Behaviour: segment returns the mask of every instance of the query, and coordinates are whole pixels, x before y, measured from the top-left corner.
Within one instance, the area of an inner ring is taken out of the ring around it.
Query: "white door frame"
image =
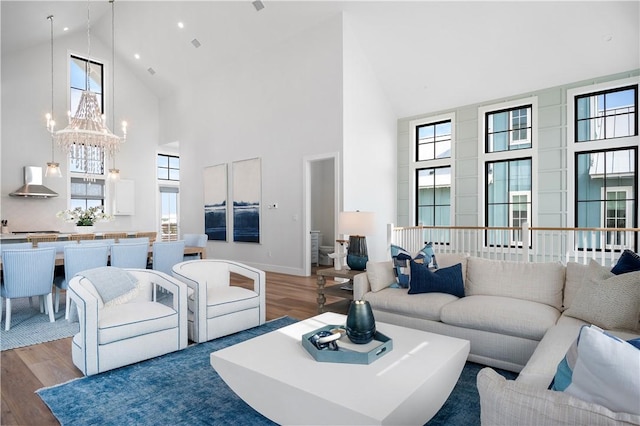
[[[303,191],[303,200],[304,204],[303,209],[303,233],[304,237],[303,252],[303,269],[305,276],[311,276],[311,270],[310,233],[311,229],[311,176],[310,172],[311,168],[311,163],[318,161],[328,160],[333,160],[334,166],[334,227],[335,235],[337,235],[337,231],[338,215],[341,207],[340,174],[340,156],[339,152],[334,152],[303,157],[303,176],[304,180]]]

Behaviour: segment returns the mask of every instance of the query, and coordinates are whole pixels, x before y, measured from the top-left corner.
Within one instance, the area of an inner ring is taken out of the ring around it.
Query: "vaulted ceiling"
[[[250,0],[220,1],[139,1],[115,0],[116,49],[119,61],[124,61],[161,99],[225,61],[236,61],[277,44],[310,27],[344,13],[346,23],[355,34],[397,116],[404,117],[505,97],[572,82],[640,68],[640,1],[575,1],[561,2],[539,1],[446,1],[285,1],[263,0],[264,9],[257,11]],[[1,1],[2,60],[12,53],[49,40],[48,15],[54,15],[56,36],[62,35],[62,28],[87,33],[87,4],[91,13],[91,35],[111,46],[111,5],[108,0],[76,1]],[[201,44],[194,48],[194,38]]]

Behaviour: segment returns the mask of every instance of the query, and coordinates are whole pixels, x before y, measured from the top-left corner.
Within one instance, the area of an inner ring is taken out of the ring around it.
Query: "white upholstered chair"
[[[265,320],[266,302],[265,304],[266,279],[264,271],[234,261],[211,259],[184,261],[173,266],[173,276],[186,283],[189,287],[188,308],[189,306],[188,320],[189,338],[195,342],[204,342],[263,324]],[[253,280],[253,289],[247,289],[239,286],[231,285],[231,273],[235,273]]]
[[[78,310],[81,331],[72,338],[72,358],[75,365],[86,375],[92,375],[182,349],[188,345],[187,324],[187,288],[185,284],[161,272],[143,269],[127,269],[111,268],[116,270],[129,272],[137,281],[138,292],[133,299],[106,306],[100,293],[90,279],[80,274],[71,279],[68,291]],[[169,300],[156,301],[156,285],[166,290],[161,296]],[[167,291],[172,297],[167,297]]]

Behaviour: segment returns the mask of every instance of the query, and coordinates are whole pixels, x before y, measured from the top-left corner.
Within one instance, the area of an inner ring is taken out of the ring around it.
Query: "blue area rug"
[[[94,376],[86,377],[53,387],[37,390],[38,394],[62,425],[263,425],[274,425],[271,421],[256,412],[231,391],[210,365],[210,353],[245,340],[274,330],[295,322],[292,318],[284,317],[255,328],[212,341],[192,346],[184,350]],[[437,415],[427,424],[432,425],[479,425],[479,399],[475,383],[477,372],[483,367],[477,364],[467,363],[460,379],[449,399]],[[516,375],[509,373],[509,379]]]
[[[30,306],[28,298],[20,298],[12,301],[12,305],[11,326],[9,331],[5,331],[5,310],[3,304],[3,318],[0,324],[1,329],[0,334],[0,345],[2,351],[51,341],[73,336],[79,332],[79,326],[78,322],[71,323],[64,319],[65,311],[65,299],[63,294],[60,299],[60,306],[59,311],[55,316],[56,321],[51,323],[47,314],[40,313],[39,308],[39,302],[37,297],[33,297],[33,306]]]

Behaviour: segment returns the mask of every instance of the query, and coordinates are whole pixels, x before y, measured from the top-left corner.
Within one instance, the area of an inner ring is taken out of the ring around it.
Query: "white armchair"
[[[189,338],[195,342],[204,342],[263,324],[265,320],[266,305],[265,301],[266,283],[266,277],[263,271],[235,261],[211,259],[203,259],[178,263],[173,266],[173,275],[189,286],[188,309],[188,322]],[[231,273],[235,273],[253,280],[253,290],[238,286],[231,285]]]
[[[187,325],[187,288],[185,284],[159,271],[140,269],[125,269],[137,279],[138,292],[133,299],[106,307],[100,295],[90,280],[83,276],[75,276],[70,280],[69,289],[71,299],[77,306],[80,325],[80,332],[74,336],[72,343],[72,358],[75,365],[86,375],[92,375],[185,348],[188,344]],[[156,295],[169,299],[165,302],[156,301]],[[156,285],[167,291],[162,293],[156,291]]]

